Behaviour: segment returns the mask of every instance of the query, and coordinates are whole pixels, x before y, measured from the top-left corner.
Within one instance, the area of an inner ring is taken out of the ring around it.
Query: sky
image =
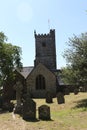
[[[77,36],[81,34],[82,33],[87,32],[87,11],[86,13],[87,7],[87,0],[0,0],[0,32],[4,32],[4,33],[8,38],[8,42],[18,46],[21,47],[22,51],[22,56],[21,54],[23,66],[32,66],[34,65],[35,53],[35,45],[34,30],[36,30],[36,33],[39,34],[48,34],[50,30],[51,29],[55,29],[56,41],[56,46],[57,64],[57,68],[59,69],[66,66],[66,61],[63,57],[64,51],[68,48],[67,43],[69,40],[69,38],[73,37],[73,34],[77,35]]]

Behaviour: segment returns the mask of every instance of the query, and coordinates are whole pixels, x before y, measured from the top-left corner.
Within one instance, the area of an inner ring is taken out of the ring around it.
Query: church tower
[[[55,30],[49,30],[51,31],[47,34],[36,34],[36,32],[34,32],[35,40],[35,50],[36,56],[35,57],[34,66],[36,66],[40,63],[41,63],[47,67],[47,68],[51,70],[55,70],[56,68],[56,53],[55,38]]]

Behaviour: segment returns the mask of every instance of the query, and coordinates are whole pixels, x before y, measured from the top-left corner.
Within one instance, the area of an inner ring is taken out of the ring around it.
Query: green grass
[[[18,115],[15,116],[15,119],[12,118],[12,113],[6,113],[0,114],[0,130],[32,130],[87,130],[87,93],[79,93],[78,95],[74,95],[73,93],[69,95],[66,95],[65,98],[65,104],[63,104],[59,105],[56,98],[53,99],[53,103],[49,104],[48,105],[45,101],[45,99],[34,99],[35,103],[36,101],[37,111],[37,118],[38,120],[38,107],[44,104],[50,106],[51,116],[51,120],[49,121],[35,120],[37,121],[31,122],[33,121],[25,121]]]

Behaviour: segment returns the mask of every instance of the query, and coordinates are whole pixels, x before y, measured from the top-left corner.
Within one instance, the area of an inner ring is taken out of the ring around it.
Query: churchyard
[[[87,130],[87,93],[81,93],[81,92],[76,95],[74,95],[74,93],[69,94],[71,95],[66,95],[64,96],[65,100],[63,104],[58,104],[57,99],[58,98],[53,98],[52,103],[46,103],[46,100],[44,99],[33,99],[36,104],[36,119],[34,120],[27,121],[22,118],[19,114],[15,114],[12,112],[6,112],[0,113],[0,130],[33,130]],[[38,118],[38,110],[40,106],[42,106],[43,105],[47,106],[46,105],[50,107],[50,119],[48,120],[42,120]]]

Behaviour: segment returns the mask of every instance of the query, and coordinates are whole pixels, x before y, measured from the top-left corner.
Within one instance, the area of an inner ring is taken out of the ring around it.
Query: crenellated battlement
[[[54,29],[50,29],[50,31],[47,35],[46,33],[44,34],[37,34],[35,29],[34,33],[35,39],[36,37],[40,38],[43,37],[41,38],[45,37],[49,37],[53,35],[55,35],[55,30]]]

